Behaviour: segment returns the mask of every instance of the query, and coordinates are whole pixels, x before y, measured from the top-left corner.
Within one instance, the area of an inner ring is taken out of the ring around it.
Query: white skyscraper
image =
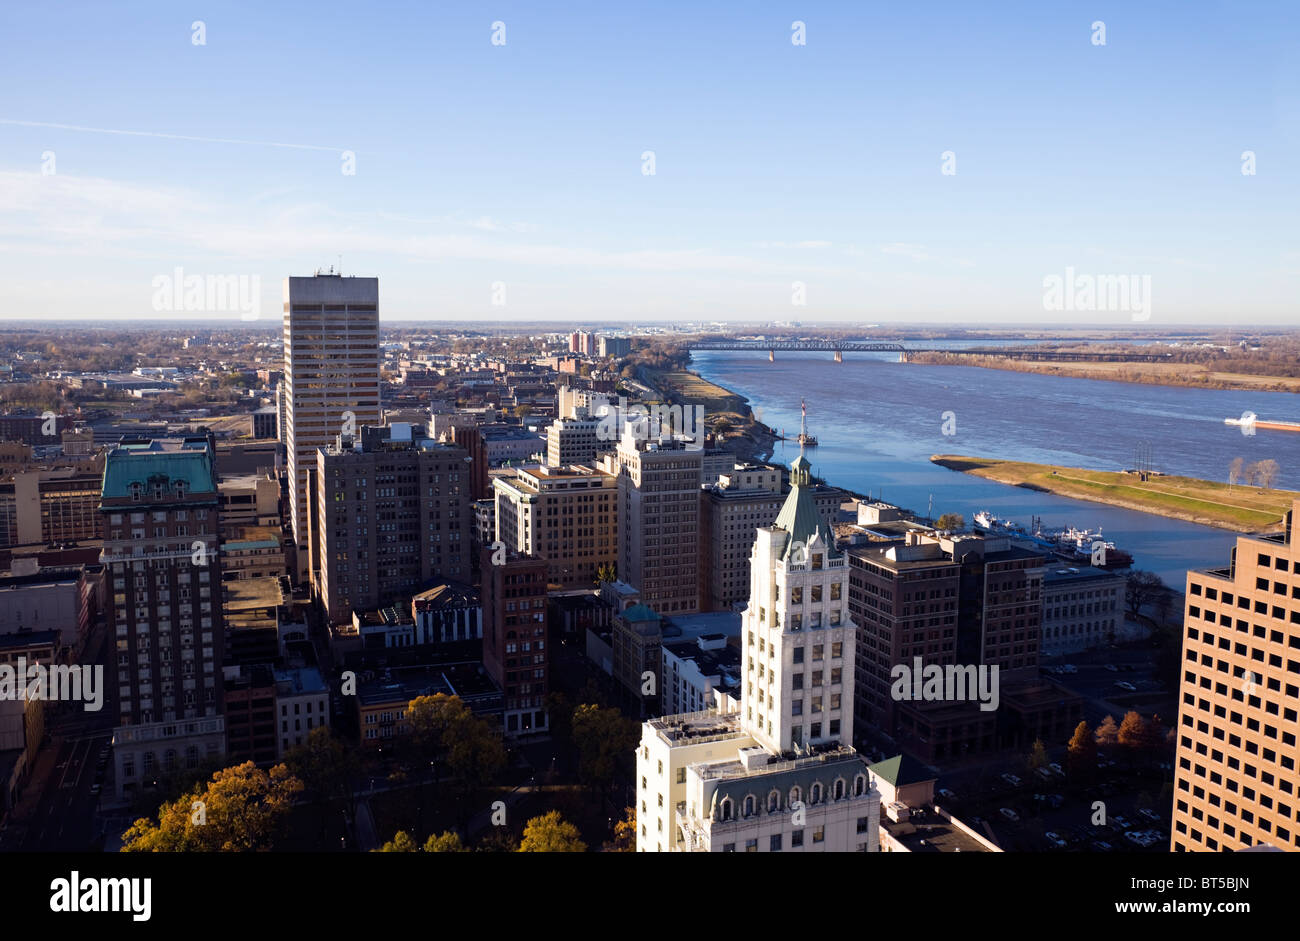
[[[879,851],[880,796],[866,762],[852,747],[855,628],[847,613],[847,565],[814,502],[807,459],[801,455],[792,465],[792,488],[773,526],[758,528],[752,552],[750,601],[743,618],[742,659],[744,685],[739,712],[724,715],[713,710],[646,721],[638,754],[637,851]]]
[[[298,550],[298,573],[301,578],[309,573],[309,476],[316,468],[316,448],[330,446],[341,433],[359,434],[361,426],[381,424],[378,324],[378,279],[353,277],[317,272],[313,277],[289,277],[284,280],[284,352],[285,442],[288,460],[290,507],[294,537]]]

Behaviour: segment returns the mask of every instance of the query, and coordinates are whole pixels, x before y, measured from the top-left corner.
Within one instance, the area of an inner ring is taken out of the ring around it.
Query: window
[[[778,852],[782,850],[782,834],[775,834],[770,836],[770,842],[769,849],[773,852]]]
[[[813,835],[813,840],[814,844],[824,842],[824,825],[816,828]]]
[[[792,833],[791,848],[802,847],[804,843],[804,834],[802,828]]]

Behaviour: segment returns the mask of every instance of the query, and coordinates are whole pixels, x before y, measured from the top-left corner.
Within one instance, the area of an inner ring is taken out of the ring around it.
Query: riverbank
[[[1300,377],[1257,375],[1214,370],[1204,364],[1180,362],[1160,363],[1130,362],[1089,362],[1020,360],[988,355],[975,355],[940,352],[917,352],[907,354],[910,364],[969,366],[1064,377],[1108,380],[1143,384],[1218,389],[1300,393]]]
[[[956,471],[1028,489],[1135,510],[1239,532],[1259,532],[1279,530],[1283,515],[1300,493],[1287,490],[1269,490],[1240,485],[1233,486],[1194,478],[1153,474],[1144,482],[1133,472],[1113,472],[967,456],[937,454],[930,458],[932,463]]]
[[[707,430],[714,435],[718,445],[732,451],[740,461],[760,462],[769,460],[778,439],[775,432],[756,418],[747,398],[703,378],[696,373],[684,370],[662,370],[642,368],[642,379],[669,403],[692,407],[698,405],[703,408]]]

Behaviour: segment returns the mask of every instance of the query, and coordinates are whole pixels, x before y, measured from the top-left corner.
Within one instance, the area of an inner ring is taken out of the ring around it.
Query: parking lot
[[[1168,852],[1172,795],[1165,785],[1173,780],[1168,767],[1130,767],[1122,758],[1100,757],[1093,781],[1075,784],[1068,779],[1063,768],[1042,775],[1013,771],[968,782],[964,790],[955,785],[936,791],[935,801],[1010,851],[1101,852]]]

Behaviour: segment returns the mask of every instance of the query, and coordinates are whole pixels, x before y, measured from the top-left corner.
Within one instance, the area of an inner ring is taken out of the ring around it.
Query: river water
[[[1105,537],[1133,554],[1136,567],[1156,572],[1172,587],[1183,590],[1186,569],[1226,566],[1236,536],[1230,532],[1144,513],[1035,492],[947,470],[928,462],[933,453],[955,453],[1109,470],[1135,467],[1138,449],[1149,449],[1152,470],[1226,481],[1231,460],[1240,455],[1247,463],[1272,457],[1281,468],[1274,486],[1300,490],[1300,433],[1258,431],[1253,437],[1222,421],[1249,411],[1263,419],[1300,420],[1300,397],[1290,393],[1210,390],[1055,377],[971,367],[900,364],[896,354],[850,353],[837,365],[829,353],[778,353],[775,364],[758,352],[696,352],[691,366],[707,379],[747,397],[761,421],[793,437],[798,434],[801,399],[807,402],[809,430],[820,442],[809,454],[815,473],[827,481],[925,514],[932,498],[934,516],[957,511],[968,520],[981,508],[1028,525],[1032,516],[1041,516],[1044,525],[1102,529]],[[797,442],[778,442],[772,460],[787,463],[799,454]]]

